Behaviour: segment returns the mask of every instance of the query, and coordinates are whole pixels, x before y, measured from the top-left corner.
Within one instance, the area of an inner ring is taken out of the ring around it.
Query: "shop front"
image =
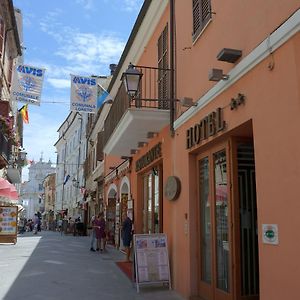
[[[135,165],[136,179],[138,183],[136,192],[139,200],[136,204],[140,213],[137,217],[139,224],[138,226],[139,232],[148,234],[155,233],[163,233],[163,205],[162,201],[163,197],[163,191],[162,187],[163,179],[162,146],[161,140],[160,141],[150,147],[145,147],[144,151],[145,154],[136,158]]]

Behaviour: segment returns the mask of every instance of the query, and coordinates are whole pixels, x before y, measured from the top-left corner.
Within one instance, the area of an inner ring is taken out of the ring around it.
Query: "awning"
[[[6,180],[2,178],[0,178],[0,196],[9,198],[11,200],[18,200],[19,198],[18,192],[16,190],[15,186]]]

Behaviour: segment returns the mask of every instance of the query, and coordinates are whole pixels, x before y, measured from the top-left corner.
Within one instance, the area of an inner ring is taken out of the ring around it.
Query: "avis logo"
[[[36,84],[35,80],[32,77],[28,76],[23,76],[25,77],[21,77],[21,79],[19,81],[21,86],[22,86],[24,90],[28,92],[29,91],[33,90],[35,88]]]
[[[90,88],[86,86],[82,86],[84,87],[80,87],[76,92],[79,98],[84,102],[88,102],[91,98],[91,97],[93,94]]]
[[[77,76],[73,78],[73,82],[76,84],[80,84],[89,85],[93,86],[96,85],[96,80],[94,79],[83,77],[77,77]]]
[[[41,77],[43,75],[43,71],[44,70],[35,68],[28,66],[20,65],[17,67],[17,71],[25,74],[31,74],[35,76]]]

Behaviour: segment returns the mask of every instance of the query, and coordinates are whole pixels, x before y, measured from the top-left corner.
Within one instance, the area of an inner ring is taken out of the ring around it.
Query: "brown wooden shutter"
[[[4,22],[2,18],[0,18],[0,58],[2,58],[3,51],[4,35]]]
[[[211,0],[193,0],[193,37],[194,39],[199,35],[201,31],[207,23],[211,18]]]
[[[158,98],[160,99],[158,107],[164,109],[168,109],[169,107],[169,101],[165,101],[162,99],[169,99],[169,75],[168,77],[169,72],[166,70],[169,66],[168,61],[168,23],[165,27],[158,40],[157,46],[158,48],[158,68],[160,69],[158,72]]]
[[[97,141],[97,154],[96,152],[97,161],[103,161],[104,157],[103,151],[104,131],[100,131],[102,132],[98,132]]]

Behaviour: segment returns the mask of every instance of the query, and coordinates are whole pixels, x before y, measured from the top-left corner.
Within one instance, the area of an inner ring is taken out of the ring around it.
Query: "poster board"
[[[17,240],[17,227],[18,207],[16,206],[0,206],[0,243],[12,243],[16,244]]]
[[[164,283],[168,283],[170,289],[171,289],[170,272],[168,251],[168,247],[167,238],[166,234],[160,233],[162,234],[136,234],[133,236],[134,248],[135,262],[135,266],[136,282],[137,292],[139,292],[139,286],[143,284],[147,285],[152,284]]]

